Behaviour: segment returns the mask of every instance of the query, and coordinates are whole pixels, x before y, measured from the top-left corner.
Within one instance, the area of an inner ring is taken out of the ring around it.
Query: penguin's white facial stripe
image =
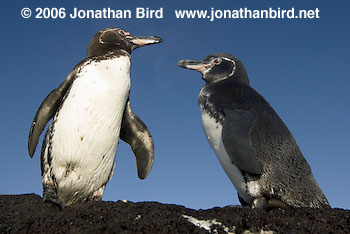
[[[236,68],[236,64],[235,61],[229,58],[225,57],[216,57],[210,60],[210,62],[211,68],[215,66],[219,66],[222,62],[224,60],[229,62],[233,64],[231,73],[228,75],[231,76],[234,74]]]
[[[106,44],[102,39],[100,35],[99,39],[99,43],[102,44]],[[101,35],[102,35],[102,34],[101,33]]]
[[[234,73],[236,69],[236,65],[235,61],[229,58],[223,57],[222,58],[222,59],[230,62],[233,64],[233,67],[231,72],[229,76],[232,76]]]
[[[202,62],[208,64],[208,69],[203,72],[202,71],[203,77],[203,79],[207,82],[216,82],[224,80],[232,76],[234,73],[236,69],[236,65],[235,61],[229,58],[225,57],[222,56],[218,57],[213,56],[206,59]]]

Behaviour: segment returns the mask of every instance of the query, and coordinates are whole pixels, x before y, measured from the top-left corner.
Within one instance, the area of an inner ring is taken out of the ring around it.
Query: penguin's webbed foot
[[[253,200],[252,207],[253,209],[257,208],[258,209],[268,210],[275,209],[286,209],[290,208],[288,205],[280,200],[273,198],[267,199],[264,197],[258,197],[260,198],[256,198]]]
[[[57,195],[57,189],[53,187],[49,186],[51,187],[44,187],[43,196],[43,202],[49,202],[54,205],[59,207],[61,210],[67,206],[61,201],[59,199]]]
[[[266,198],[264,197],[258,197],[260,198],[256,198],[253,200],[252,207],[254,209],[260,209],[267,210],[268,208],[268,203]]]
[[[275,208],[280,209],[287,209],[291,208],[291,207],[282,201],[274,198],[272,198],[268,200],[268,207],[271,209]]]

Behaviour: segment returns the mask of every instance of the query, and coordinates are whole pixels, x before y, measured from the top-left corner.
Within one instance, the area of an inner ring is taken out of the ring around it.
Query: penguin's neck
[[[229,85],[232,84],[236,84],[250,86],[250,83],[247,75],[245,74],[242,75],[234,73],[233,75],[227,78],[217,80],[213,80],[209,82],[206,82],[206,86],[214,85],[219,84],[225,84]]]
[[[123,49],[118,49],[116,50],[111,50],[103,51],[97,50],[92,52],[88,52],[87,55],[87,57],[100,60],[105,59],[108,57],[117,57],[126,56],[130,58],[130,53],[127,51]]]

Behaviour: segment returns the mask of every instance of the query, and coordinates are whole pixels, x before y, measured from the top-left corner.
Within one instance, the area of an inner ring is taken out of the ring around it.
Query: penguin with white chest
[[[237,190],[240,202],[244,205],[248,205],[254,208],[284,208],[291,207],[330,208],[329,204],[325,196],[317,184],[312,174],[311,168],[303,156],[291,133],[277,114],[262,96],[250,87],[247,73],[241,61],[232,55],[224,53],[218,53],[206,57],[203,61],[181,60],[177,63],[181,67],[199,71],[206,84],[201,90],[199,96],[199,102],[204,132],[210,144],[218,158],[224,170]]]
[[[152,138],[145,124],[132,112],[129,102],[131,51],[145,45],[160,43],[162,38],[152,36],[144,37],[137,37],[119,28],[107,28],[96,33],[89,44],[87,51],[87,58],[80,62],[66,78],[60,86],[52,91],[44,100],[38,110],[31,125],[28,142],[29,155],[33,157],[39,138],[48,121],[53,118],[44,137],[41,153],[41,164],[43,191],[43,200],[55,203],[62,207],[89,200],[101,200],[106,184],[111,177],[115,166],[114,162],[119,138],[129,144],[136,157],[138,175],[140,179],[146,178],[152,167],[154,158],[154,147]]]

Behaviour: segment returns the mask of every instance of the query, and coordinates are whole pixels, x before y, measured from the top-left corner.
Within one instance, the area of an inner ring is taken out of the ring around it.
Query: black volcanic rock
[[[75,205],[61,210],[56,206],[50,203],[43,203],[40,196],[33,194],[23,195],[0,195],[0,233],[104,233],[246,233],[338,233],[350,233],[350,211],[339,209],[299,209],[262,211],[238,206],[200,210],[194,210],[176,205],[162,204],[155,202],[141,202],[137,203],[120,201],[116,202],[88,202]]]

